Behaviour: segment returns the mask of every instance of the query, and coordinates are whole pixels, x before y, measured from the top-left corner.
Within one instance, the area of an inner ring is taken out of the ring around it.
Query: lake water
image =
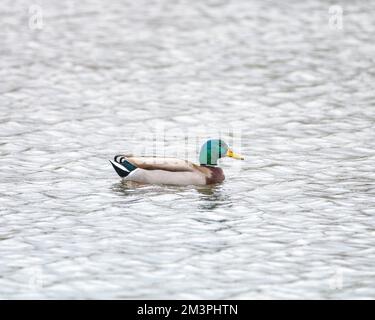
[[[341,22],[331,16],[341,11],[329,1],[185,1],[38,1],[30,8],[30,1],[2,0],[0,11],[0,298],[115,298],[173,298],[190,299],[305,298],[320,299],[375,298],[375,89],[375,3],[371,1],[341,1],[344,16]],[[226,175],[225,183],[212,187],[142,186],[122,183],[107,160],[120,152],[148,153],[163,139],[155,138],[161,131],[166,140],[156,153],[174,156],[185,155],[196,162],[196,148],[208,138],[220,135],[247,158],[242,162],[224,158],[221,163]]]

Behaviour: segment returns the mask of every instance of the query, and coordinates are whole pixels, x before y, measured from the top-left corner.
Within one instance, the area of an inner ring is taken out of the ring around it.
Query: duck
[[[223,170],[218,165],[218,160],[225,157],[228,157],[233,159],[244,160],[243,156],[234,152],[222,139],[210,139],[205,142],[200,149],[199,158],[199,164],[177,158],[165,157],[154,157],[126,155],[116,155],[113,160],[109,160],[117,174],[125,181],[131,181],[143,184],[174,185],[209,185],[221,183],[226,179]]]

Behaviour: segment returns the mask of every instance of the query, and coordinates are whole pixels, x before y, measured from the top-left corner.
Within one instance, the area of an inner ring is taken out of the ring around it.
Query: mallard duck
[[[208,185],[222,182],[225,178],[223,171],[218,165],[218,159],[225,157],[230,157],[236,159],[245,160],[242,156],[233,152],[223,140],[219,139],[214,139],[206,141],[201,148],[199,158],[200,166],[189,161],[174,158],[154,157],[135,157],[131,155],[115,155],[114,161],[110,160],[111,163],[118,175],[127,181],[133,181],[141,183],[154,184],[189,185]]]

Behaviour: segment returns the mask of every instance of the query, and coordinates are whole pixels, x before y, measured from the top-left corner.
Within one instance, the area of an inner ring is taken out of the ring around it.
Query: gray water
[[[42,1],[2,0],[0,8],[0,298],[219,298],[307,298],[320,299],[375,298],[375,133],[375,66],[375,3],[371,1],[339,1],[344,11],[342,27],[331,23],[330,1],[175,1]],[[196,150],[205,139],[220,135],[247,158],[244,162],[224,159],[221,163],[227,177],[223,184],[211,187],[146,186],[122,183],[107,161],[120,152],[147,153],[154,145],[153,133],[160,127],[164,128],[166,143],[157,153],[173,156],[186,154],[190,160],[196,161]],[[33,3],[42,8],[42,26],[29,22]]]

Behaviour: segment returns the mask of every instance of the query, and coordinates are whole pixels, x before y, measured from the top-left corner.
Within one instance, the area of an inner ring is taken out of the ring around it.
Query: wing
[[[151,157],[139,157],[129,156],[123,155],[125,156],[116,156],[115,161],[120,163],[124,160],[126,160],[135,166],[142,169],[149,170],[162,170],[174,172],[186,172],[186,171],[190,172],[196,170],[198,166],[193,163],[189,161],[183,160],[176,158]]]

